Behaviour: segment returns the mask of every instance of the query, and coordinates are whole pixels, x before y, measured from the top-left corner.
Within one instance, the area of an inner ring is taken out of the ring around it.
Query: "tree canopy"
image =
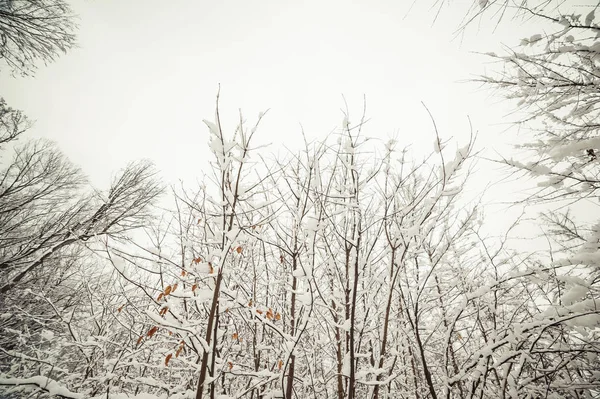
[[[430,113],[434,134],[431,153],[421,156],[393,141],[371,141],[365,132],[366,116],[344,111],[338,130],[321,140],[307,143],[302,150],[270,158],[254,145],[264,113],[251,124],[242,117],[232,127],[220,117],[219,94],[214,118],[203,120],[213,161],[198,185],[171,187],[167,206],[156,170],[148,161],[133,162],[116,174],[107,190],[92,188],[81,169],[71,163],[53,143],[41,139],[17,144],[31,125],[23,113],[0,101],[0,294],[0,393],[3,397],[120,398],[487,398],[594,398],[600,394],[600,220],[597,214],[599,181],[598,92],[600,85],[600,43],[594,9],[565,14],[550,1],[537,4],[477,1],[465,19],[463,27],[482,17],[508,24],[507,15],[549,23],[555,29],[536,32],[502,54],[488,53],[500,68],[475,80],[513,102],[520,118],[514,125],[528,127],[519,158],[506,154],[496,161],[534,182],[525,203],[548,205],[538,223],[549,243],[544,250],[519,251],[509,244],[513,226],[499,235],[485,235],[485,196],[467,197],[464,189],[473,175],[478,154],[475,131],[465,143],[442,138]],[[60,1],[0,1],[1,55],[13,72],[28,72],[37,58],[46,61],[73,45],[70,9]],[[583,202],[590,210],[583,219],[575,214]],[[12,24],[10,15],[21,15],[23,26]]]

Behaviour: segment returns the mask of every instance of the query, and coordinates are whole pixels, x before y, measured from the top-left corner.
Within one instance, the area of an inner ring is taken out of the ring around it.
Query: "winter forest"
[[[588,2],[478,0],[454,23],[461,34],[474,35],[473,25],[526,27],[533,34],[496,52],[485,53],[464,81],[511,107],[509,130],[520,131],[510,152],[481,153],[486,133],[472,125],[465,141],[446,135],[425,101],[423,131],[432,132],[428,154],[416,153],[405,139],[370,140],[368,110],[344,107],[336,130],[281,156],[256,143],[269,112],[226,119],[220,100],[227,95],[227,82],[213,82],[214,113],[200,115],[196,126],[212,155],[209,170],[197,171],[198,180],[166,185],[152,161],[131,159],[127,168],[115,169],[110,187],[100,188],[89,182],[84,168],[71,161],[54,142],[28,136],[34,122],[8,101],[0,98],[0,398],[142,399],[325,398],[335,399],[424,398],[600,398],[600,158],[600,25],[598,5]],[[3,81],[25,77],[35,83],[36,74],[86,42],[77,40],[77,19],[68,0],[0,0],[0,73]],[[484,187],[473,182],[489,164],[500,167],[506,180],[515,182],[512,207],[529,210],[500,231],[492,230]],[[439,0],[431,3],[432,22],[456,4]],[[533,238],[518,240],[524,222],[534,229]]]

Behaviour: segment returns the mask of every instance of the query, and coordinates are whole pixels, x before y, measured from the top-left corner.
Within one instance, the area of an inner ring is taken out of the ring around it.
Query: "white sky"
[[[167,182],[192,181],[206,169],[211,155],[207,145],[208,132],[201,120],[214,118],[216,88],[221,84],[221,113],[225,128],[232,132],[240,107],[251,124],[259,112],[271,108],[257,136],[260,143],[273,143],[271,151],[278,152],[283,144],[293,149],[301,145],[300,123],[309,138],[323,137],[341,125],[344,94],[350,106],[351,122],[360,120],[363,94],[367,96],[369,123],[364,134],[386,140],[395,135],[402,144],[414,143],[429,152],[433,149],[433,133],[430,120],[420,102],[424,101],[433,113],[443,137],[468,138],[468,114],[484,146],[501,148],[504,118],[509,107],[473,85],[457,82],[484,72],[489,60],[468,51],[499,51],[501,44],[516,45],[521,37],[539,33],[531,26],[521,26],[507,21],[494,32],[492,27],[475,23],[461,42],[452,35],[472,0],[452,1],[434,25],[430,2],[421,0],[407,16],[410,1],[384,0],[329,1],[267,0],[184,1],[128,0],[72,1],[80,20],[79,47],[48,66],[40,66],[35,78],[12,78],[4,73],[0,78],[2,93],[10,106],[24,110],[36,123],[29,136],[54,139],[73,162],[80,165],[96,185],[106,187],[112,172],[139,157],[153,159]],[[481,173],[482,185],[486,184],[487,174]]]

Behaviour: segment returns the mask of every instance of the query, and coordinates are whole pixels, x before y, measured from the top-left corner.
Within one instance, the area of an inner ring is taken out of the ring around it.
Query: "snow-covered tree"
[[[510,167],[513,173],[531,179],[536,185],[522,202],[546,207],[540,223],[549,244],[549,251],[529,257],[523,255],[519,266],[512,260],[514,271],[520,274],[494,278],[494,295],[523,295],[520,299],[505,301],[502,318],[497,312],[493,319],[495,332],[509,341],[502,344],[505,355],[502,359],[494,358],[494,365],[505,364],[504,372],[498,375],[502,388],[497,394],[505,396],[528,394],[532,396],[546,395],[550,397],[587,397],[597,394],[600,383],[594,370],[598,369],[600,311],[598,311],[600,248],[598,230],[598,194],[600,170],[597,154],[600,148],[600,40],[600,26],[596,17],[597,5],[580,3],[577,8],[567,3],[550,1],[512,3],[500,1],[485,1],[474,5],[466,25],[478,18],[485,20],[513,15],[531,27],[531,34],[514,47],[507,48],[504,54],[488,53],[500,67],[477,80],[514,103],[525,143],[516,145],[516,155],[505,155],[501,161]],[[495,251],[486,250],[486,256],[490,262]],[[516,23],[505,19],[500,23]]]
[[[472,144],[453,150],[436,136],[436,152],[420,162],[412,162],[407,150],[397,152],[393,141],[381,148],[363,136],[363,122],[353,126],[345,118],[342,131],[321,142],[307,143],[304,150],[278,161],[252,155],[248,141],[256,127],[248,130],[242,120],[230,139],[223,132],[217,111],[216,123],[209,122],[210,146],[215,156],[212,177],[196,190],[175,189],[175,208],[162,224],[150,230],[151,243],[109,243],[106,254],[124,280],[124,297],[145,298],[134,308],[126,306],[117,316],[128,331],[139,331],[137,341],[128,343],[127,357],[136,364],[144,361],[148,370],[136,389],[154,395],[181,395],[239,397],[386,397],[401,392],[422,396],[442,394],[446,374],[440,373],[447,334],[458,306],[474,285],[456,277],[479,271],[479,264],[462,265],[462,259],[474,250],[475,237],[470,231],[479,218],[477,208],[459,204],[472,152]],[[122,361],[118,369],[130,369],[132,383],[137,372]],[[119,386],[120,392],[130,392],[127,386]]]
[[[0,388],[5,396],[29,386],[52,394],[71,395],[74,386],[80,389],[97,374],[99,353],[109,350],[102,344],[91,344],[90,336],[105,337],[111,333],[106,330],[108,312],[116,298],[106,289],[115,281],[102,276],[102,268],[94,259],[92,251],[104,239],[123,239],[130,230],[137,228],[150,216],[149,207],[162,190],[149,163],[131,164],[116,177],[108,191],[95,191],[88,187],[81,171],[69,162],[53,144],[45,141],[30,141],[8,150],[7,145],[21,136],[28,126],[26,118],[0,100],[0,139],[5,161],[0,176],[0,295],[2,349],[0,353]]]

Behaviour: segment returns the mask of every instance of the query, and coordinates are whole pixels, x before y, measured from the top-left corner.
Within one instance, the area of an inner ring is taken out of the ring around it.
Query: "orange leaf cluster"
[[[166,286],[163,292],[158,296],[157,301],[160,301],[160,299],[165,298],[169,295],[173,293],[177,289],[178,285],[176,282],[175,284]]]
[[[151,337],[158,331],[158,327],[156,326],[153,327],[148,331],[146,335],[149,337]]]
[[[168,366],[170,360],[172,356],[172,354],[170,353],[166,356],[165,361],[165,366]]]
[[[202,258],[198,257],[198,258],[193,259],[193,263],[197,265],[198,264],[202,262]]]
[[[192,290],[194,293],[197,288],[197,284],[193,284],[192,286]]]
[[[240,246],[239,245],[236,249],[236,252],[239,254],[241,254],[243,250],[244,249]]]
[[[176,357],[179,357],[180,353],[181,353],[185,346],[185,341],[182,340],[180,343],[180,345],[176,352]]]
[[[229,370],[232,370],[233,366],[233,363],[232,362],[228,362],[228,366]]]
[[[162,316],[163,316],[167,313],[169,308],[166,306],[164,307],[159,311],[159,315]]]
[[[283,361],[280,359],[278,362],[278,370],[281,370],[283,366]]]
[[[278,312],[274,312],[272,308],[269,308],[266,312],[265,317],[269,320],[277,321],[281,320],[281,314]],[[260,315],[261,315],[265,312],[264,311],[259,309],[256,309],[256,313]],[[253,301],[251,299],[248,304],[249,308],[253,305]]]
[[[142,334],[138,339],[136,343],[136,346],[140,346],[139,345],[143,339],[144,337]]]
[[[185,277],[187,273],[186,272],[186,271],[182,269],[181,274],[182,277]]]
[[[269,320],[277,321],[281,320],[281,314],[278,312],[274,312],[272,308],[269,308],[266,312],[265,317]],[[256,313],[260,315],[261,315],[265,312],[264,311],[259,309],[256,309]],[[248,307],[252,307],[254,303],[252,299],[250,299],[248,303]]]
[[[281,316],[279,312],[274,312],[271,307],[267,311],[265,317],[269,320],[277,321],[281,319]],[[257,313],[261,314],[264,312],[257,310]]]
[[[121,312],[125,305],[126,304],[122,305],[116,310],[120,313]]]

